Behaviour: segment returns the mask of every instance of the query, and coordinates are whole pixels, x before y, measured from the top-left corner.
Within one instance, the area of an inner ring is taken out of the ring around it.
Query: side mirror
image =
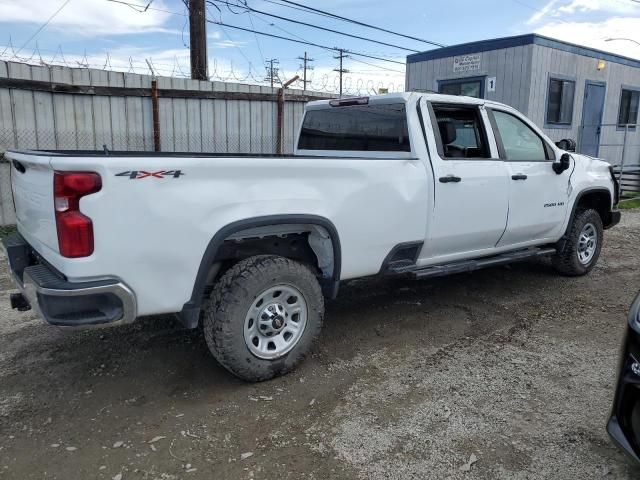
[[[561,157],[559,161],[552,164],[553,169],[556,174],[560,174],[568,169],[569,169],[571,161],[571,157],[568,153],[564,153]]]
[[[561,149],[566,151],[575,152],[576,150],[576,143],[574,140],[570,139],[563,139],[557,142],[556,141],[556,146]]]

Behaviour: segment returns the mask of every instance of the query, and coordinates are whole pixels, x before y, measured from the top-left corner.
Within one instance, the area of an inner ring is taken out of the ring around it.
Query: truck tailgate
[[[25,153],[7,152],[5,156],[11,161],[11,182],[16,213],[16,220],[18,229],[25,239],[37,250],[44,254],[46,249],[58,252],[58,244],[55,220],[53,192],[53,171],[50,165],[50,156]]]

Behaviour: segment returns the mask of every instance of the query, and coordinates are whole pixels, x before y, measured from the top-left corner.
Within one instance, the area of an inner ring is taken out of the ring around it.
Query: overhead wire
[[[314,13],[319,14],[362,26],[409,39],[433,45],[439,47],[446,47],[446,45],[441,43],[408,35],[366,23],[319,9],[295,2],[291,0],[278,0],[282,5],[282,3],[295,6]]]
[[[14,57],[16,56],[45,28],[46,28],[53,19],[69,4],[71,0],[65,0],[63,4],[40,26],[16,52],[14,52]]]
[[[251,12],[279,19],[292,23],[303,25],[308,27],[341,35],[386,46],[397,48],[415,53],[419,53],[419,50],[417,50],[365,37],[313,24],[262,11],[251,7],[247,4],[246,0],[238,0],[243,1],[243,5],[233,5],[240,8],[244,8],[247,12]],[[222,3],[229,5],[229,0],[206,0],[210,4],[215,2]],[[237,13],[231,10],[232,13]]]
[[[207,22],[226,27],[243,31],[257,33],[255,34],[271,37],[296,43],[304,44],[338,52],[342,51],[351,55],[355,55],[363,57],[397,64],[405,66],[405,63],[398,61],[370,55],[345,49],[340,49],[336,47],[330,47],[325,45],[321,45],[313,42],[305,41],[268,33],[254,30],[225,23],[207,19]]]

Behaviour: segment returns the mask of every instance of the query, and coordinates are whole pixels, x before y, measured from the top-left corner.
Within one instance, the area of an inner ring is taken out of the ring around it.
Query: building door
[[[605,84],[587,81],[585,85],[585,94],[584,98],[582,120],[580,142],[580,152],[594,157],[598,155],[600,140],[601,128],[605,99],[605,92],[606,88]]]

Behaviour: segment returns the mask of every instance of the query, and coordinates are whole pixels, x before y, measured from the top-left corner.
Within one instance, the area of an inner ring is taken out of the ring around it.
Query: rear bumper
[[[136,302],[134,293],[120,280],[112,278],[87,282],[70,282],[59,272],[42,260],[20,234],[16,233],[5,238],[2,242],[7,255],[11,276],[29,305],[37,311],[44,321],[52,325],[68,327],[93,327],[131,323],[136,317]]]
[[[635,462],[640,464],[640,294],[631,308],[627,330],[622,348],[614,400],[610,417],[607,424],[607,431],[614,442],[620,448]]]

